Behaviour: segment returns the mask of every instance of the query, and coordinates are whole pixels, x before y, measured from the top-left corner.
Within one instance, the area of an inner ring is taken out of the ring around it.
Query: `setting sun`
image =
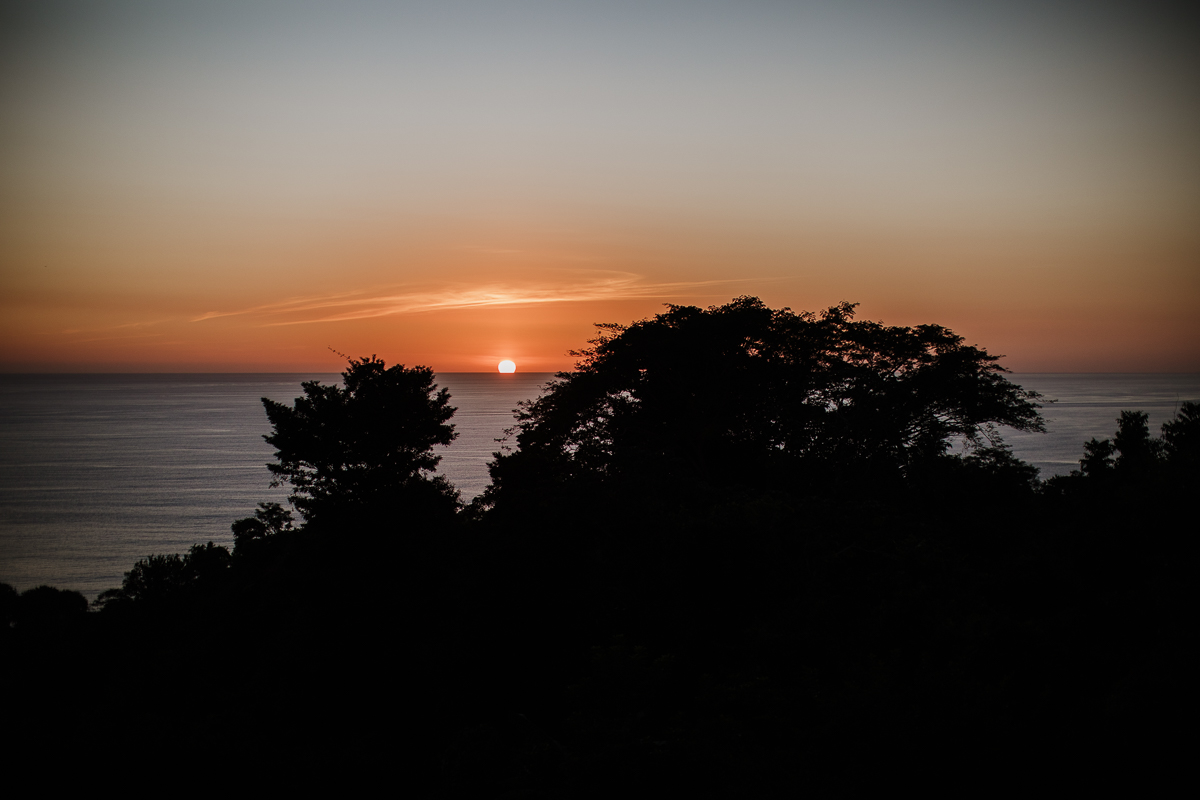
[[[900,325],[938,323],[1006,358],[1003,366],[1021,372],[1200,372],[1199,117],[1194,113],[1200,62],[1183,27],[1143,4],[1088,4],[1095,12],[1049,14],[1037,3],[972,2],[950,14],[923,0],[719,4],[680,27],[675,3],[413,3],[352,0],[347,4],[245,3],[168,4],[142,19],[139,0],[101,3],[27,5],[0,26],[0,341],[0,373],[338,372],[346,361],[329,349],[454,372],[486,372],[496,351],[521,354],[526,374],[575,370],[575,351],[596,335],[593,323],[632,323],[673,305],[704,307],[754,295],[772,307],[818,310],[846,301],[860,303],[860,317]],[[263,8],[288,8],[286,25]]]
[[[502,360],[498,366],[498,371],[501,373],[515,373],[516,369],[516,364],[510,360]]]

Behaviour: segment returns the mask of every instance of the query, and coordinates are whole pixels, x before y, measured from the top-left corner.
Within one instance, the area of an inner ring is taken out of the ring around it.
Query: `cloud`
[[[343,303],[361,302],[361,300],[347,299],[364,294],[363,290],[333,295],[291,298],[280,302],[260,305],[233,311],[211,311],[194,318],[190,321],[198,322],[210,319],[231,316],[256,315],[295,312],[331,307]]]
[[[415,288],[399,291],[394,287],[321,296],[300,297],[229,312],[210,312],[195,318],[193,322],[228,316],[247,315],[262,318],[262,325],[271,326],[335,322],[403,314],[497,306],[518,307],[553,303],[627,299],[668,296],[679,298],[698,289],[735,282],[731,280],[720,280],[642,283],[642,276],[635,273],[611,270],[572,270],[574,280],[557,282],[500,283],[427,289]]]

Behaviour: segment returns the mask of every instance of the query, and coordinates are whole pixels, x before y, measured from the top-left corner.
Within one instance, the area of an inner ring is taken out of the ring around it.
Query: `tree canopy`
[[[1112,439],[1091,439],[1084,444],[1085,455],[1080,462],[1080,470],[1073,472],[1069,479],[1054,478],[1049,483],[1059,489],[1085,479],[1104,488],[1113,482],[1146,481],[1162,482],[1193,480],[1200,464],[1200,403],[1184,401],[1172,418],[1161,425],[1162,438],[1150,435],[1148,413],[1140,411],[1123,410],[1117,420],[1117,429]]]
[[[515,431],[516,450],[496,457],[488,502],[501,504],[506,494],[547,490],[551,483],[597,485],[622,480],[683,481],[704,484],[803,478],[823,484],[862,478],[902,478],[918,463],[942,456],[957,437],[976,449],[999,444],[996,426],[1042,431],[1037,395],[1007,381],[996,357],[941,326],[898,327],[854,319],[854,304],[844,303],[817,314],[770,308],[756,297],[740,297],[727,304],[705,308],[671,305],[666,312],[630,325],[601,324],[592,348],[579,352],[576,372],[560,373],[542,397],[522,408]]]
[[[462,516],[450,485],[433,477],[433,447],[453,439],[448,397],[426,368],[387,367],[375,358],[352,361],[340,387],[309,382],[293,406],[265,401],[279,458],[272,472],[290,485],[303,522],[270,501],[233,526],[235,553],[213,544],[142,560],[85,615],[82,597],[43,586],[22,593],[0,583],[0,648],[28,748],[125,763],[131,751],[165,760],[228,735],[233,760],[276,774],[305,774],[322,763],[343,777],[385,763],[426,796],[609,796],[635,785],[678,789],[682,775],[711,794],[773,796],[804,789],[865,795],[903,780],[927,782],[930,752],[952,766],[1013,762],[1013,751],[1051,753],[1063,776],[1085,774],[1098,757],[1129,764],[1130,737],[1167,753],[1184,720],[1162,719],[1191,688],[1191,561],[1186,558],[1200,455],[1200,404],[1187,401],[1154,438],[1146,413],[1122,411],[1114,438],[1087,443],[1080,471],[1045,482],[998,441],[995,425],[1040,430],[1037,397],[1006,380],[996,358],[940,326],[894,327],[855,319],[849,303],[815,314],[770,309],[753,297],[706,309],[678,306],[629,326],[606,325],[578,364],[519,414],[514,449],[496,458],[487,499]],[[347,528],[390,533],[412,522],[440,536],[344,537]],[[79,653],[89,656],[89,681],[79,682]],[[94,737],[119,717],[121,736]],[[946,449],[957,438],[973,445],[962,455]],[[379,719],[406,720],[393,737]]]
[[[437,389],[430,367],[389,366],[374,356],[351,361],[340,386],[311,381],[302,384],[304,394],[291,406],[262,398],[274,433],[263,437],[276,448],[277,463],[267,465],[278,482],[285,482],[293,488],[290,500],[308,522],[323,519],[347,519],[390,512],[404,515],[436,509],[454,511],[459,495],[443,476],[430,477],[441,458],[432,452],[435,445],[448,445],[457,435],[449,421],[455,412],[446,389]]]

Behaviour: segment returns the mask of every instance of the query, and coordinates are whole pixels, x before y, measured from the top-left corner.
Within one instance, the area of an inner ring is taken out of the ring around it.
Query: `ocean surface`
[[[183,374],[179,375],[0,375],[0,579],[22,591],[43,583],[83,592],[89,598],[118,584],[135,561],[153,553],[182,552],[195,543],[231,544],[230,523],[251,514],[259,501],[285,501],[286,490],[272,487],[266,465],[274,451],[261,437],[271,431],[259,398],[288,402],[300,394],[302,380],[339,381],[339,374]],[[1018,456],[1040,468],[1043,478],[1076,469],[1086,439],[1112,436],[1120,410],[1148,411],[1154,434],[1185,400],[1200,400],[1200,375],[1091,375],[1013,374],[1010,380],[1046,395],[1047,434],[1004,433]],[[446,373],[436,378],[452,395],[458,439],[442,452],[440,469],[469,500],[488,485],[487,467],[519,401],[536,397],[552,374]]]

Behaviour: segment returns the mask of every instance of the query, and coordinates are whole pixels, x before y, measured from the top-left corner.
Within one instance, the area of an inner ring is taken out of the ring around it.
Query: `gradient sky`
[[[893,324],[943,323],[1021,371],[1200,371],[1200,27],[1165,4],[1026,2],[227,2],[39,2],[0,10],[0,371],[338,371],[345,363],[327,348],[447,371],[493,370],[502,357],[528,372],[568,368],[598,322],[628,322],[661,311],[663,303],[710,305],[747,293],[800,311],[858,301],[860,316]]]

